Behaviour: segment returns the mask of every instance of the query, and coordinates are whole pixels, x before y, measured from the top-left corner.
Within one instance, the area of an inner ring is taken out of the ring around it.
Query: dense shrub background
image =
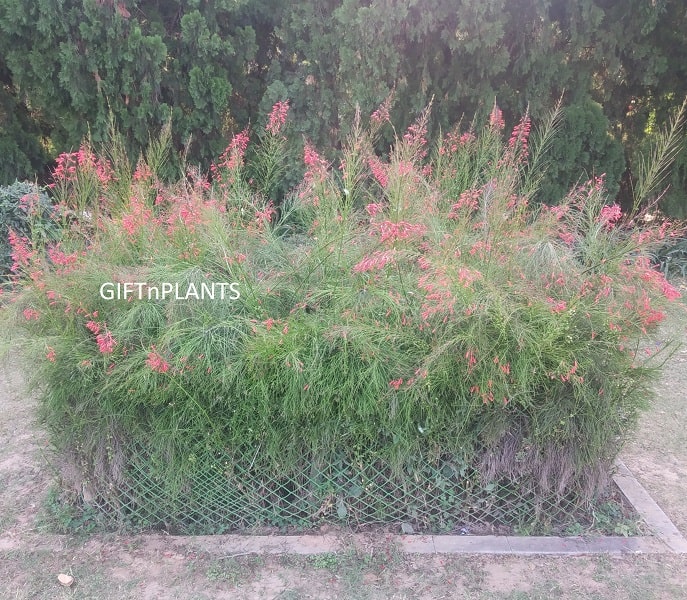
[[[561,196],[560,186],[590,175],[592,160],[597,173],[606,173],[610,191],[615,194],[623,168],[617,147],[622,143],[630,181],[649,122],[664,122],[669,112],[687,92],[687,15],[681,0],[631,0],[621,3],[597,0],[534,2],[527,0],[404,0],[400,2],[365,2],[358,0],[285,2],[274,0],[66,0],[56,5],[53,0],[0,0],[0,149],[4,149],[0,184],[46,172],[46,158],[76,149],[89,130],[96,146],[107,138],[110,110],[127,143],[133,163],[150,138],[172,116],[175,148],[180,149],[189,141],[188,158],[205,167],[247,123],[261,123],[276,100],[293,99],[291,143],[302,143],[302,134],[328,153],[343,146],[357,103],[367,114],[394,89],[398,91],[393,120],[402,130],[433,96],[436,104],[428,129],[434,133],[477,111],[485,117],[496,97],[511,127],[528,106],[533,117],[540,119],[564,91],[570,117],[571,144],[561,150],[562,173],[550,172],[551,196]],[[685,206],[685,177],[678,180],[669,205],[673,211]],[[295,183],[303,172],[291,167],[288,181]],[[381,138],[378,151],[393,139],[391,130]],[[603,109],[603,117],[590,109],[594,102]]]

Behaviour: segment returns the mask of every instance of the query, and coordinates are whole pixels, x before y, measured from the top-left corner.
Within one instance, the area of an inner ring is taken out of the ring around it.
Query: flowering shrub
[[[100,207],[112,208],[105,192],[112,181],[114,176],[112,165],[107,158],[96,156],[89,142],[85,141],[77,151],[63,153],[56,158],[56,166],[52,174],[53,181],[49,186],[52,190],[63,219],[71,219],[88,220],[94,216],[90,213]]]
[[[287,104],[276,105],[257,148],[251,149],[248,131],[237,135],[212,169],[212,183],[201,176],[156,189],[152,202],[148,179],[134,177],[121,214],[104,215],[89,239],[66,234],[60,260],[48,260],[29,247],[20,267],[27,276],[16,298],[17,314],[39,359],[38,373],[45,385],[44,413],[59,446],[80,452],[85,461],[117,481],[129,447],[143,447],[151,465],[173,482],[194,471],[198,454],[252,456],[247,472],[282,477],[321,464],[383,464],[399,474],[422,462],[457,457],[479,471],[482,485],[505,478],[540,492],[595,493],[646,395],[656,356],[669,350],[670,343],[641,343],[664,318],[667,303],[680,295],[647,260],[650,249],[674,234],[669,225],[640,225],[607,201],[602,177],[578,185],[554,207],[533,208],[530,203],[548,130],[531,139],[528,115],[504,141],[503,119],[496,105],[483,131],[450,131],[430,156],[425,113],[398,140],[385,161],[373,154],[373,137],[386,122],[383,106],[366,132],[357,121],[338,167],[327,164],[310,144],[305,143],[305,178],[276,211],[270,195],[278,169]],[[230,301],[156,296],[106,299],[98,292],[103,282],[139,282],[142,290],[169,283],[195,289],[218,282],[236,282],[241,296]],[[245,158],[252,151],[262,167],[264,182],[247,182]],[[115,458],[103,448],[120,448]]]
[[[35,184],[20,182],[16,182],[12,185],[0,187],[0,282],[9,278],[22,262],[26,260],[31,251],[23,245],[22,240],[28,241],[27,236],[33,235],[36,244],[42,244],[55,237],[57,231],[51,219],[53,211],[49,198],[43,190]]]

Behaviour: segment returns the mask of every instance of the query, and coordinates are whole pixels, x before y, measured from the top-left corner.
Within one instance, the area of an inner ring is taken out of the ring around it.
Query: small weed
[[[311,558],[305,558],[302,556],[294,554],[282,554],[277,557],[277,560],[280,566],[288,568],[304,568],[307,564],[311,564]]]
[[[578,536],[582,535],[585,531],[584,526],[578,522],[571,523],[565,530],[564,533],[567,536]]]
[[[88,534],[103,526],[102,517],[95,508],[87,505],[79,506],[70,503],[61,496],[58,489],[54,487],[49,490],[44,502],[42,510],[38,518],[40,528],[48,532],[63,534]]]
[[[622,511],[622,507],[614,502],[610,501],[602,504],[593,511],[594,524],[594,528],[604,533],[612,535],[631,536],[641,534],[640,520],[625,517]]]
[[[208,580],[216,582],[228,582],[233,585],[237,585],[245,573],[243,566],[234,559],[218,559],[218,560],[210,564],[207,569],[205,574]]]
[[[312,556],[310,560],[313,566],[318,569],[326,569],[333,570],[340,566],[340,563],[339,559],[335,553],[325,553]]]
[[[291,589],[287,589],[282,591],[274,600],[301,600],[305,598],[299,591]]]
[[[610,559],[607,555],[600,555],[595,562],[595,570],[592,576],[593,580],[599,582],[604,582],[612,575],[613,571],[613,566]]]
[[[523,522],[518,524],[514,526],[514,531],[515,535],[522,536],[545,535],[543,528],[542,523],[535,521],[530,522]]]

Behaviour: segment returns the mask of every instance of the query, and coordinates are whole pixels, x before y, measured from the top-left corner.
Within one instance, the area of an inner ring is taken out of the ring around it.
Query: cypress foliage
[[[560,196],[560,188],[589,172],[591,163],[607,175],[608,186],[617,187],[623,167],[618,144],[623,143],[628,179],[652,120],[662,123],[687,92],[687,13],[681,0],[632,0],[622,3],[582,0],[572,3],[559,0],[401,0],[308,0],[292,3],[267,0],[0,0],[0,149],[5,157],[0,184],[42,169],[45,151],[53,156],[76,147],[89,131],[95,145],[106,139],[111,112],[134,157],[170,118],[177,150],[187,145],[187,158],[206,167],[222,151],[233,134],[261,121],[276,101],[290,99],[292,110],[292,141],[301,142],[303,135],[318,147],[341,148],[358,104],[363,112],[370,112],[394,90],[394,122],[402,127],[434,97],[430,135],[467,116],[487,115],[496,97],[510,127],[524,111],[540,119],[564,92],[571,144],[559,150],[562,172],[551,175],[552,196]],[[390,132],[378,143],[380,152],[393,140]]]

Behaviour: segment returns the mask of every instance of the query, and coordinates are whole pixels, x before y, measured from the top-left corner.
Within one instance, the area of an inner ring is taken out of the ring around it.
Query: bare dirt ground
[[[17,361],[9,357],[0,367],[0,599],[186,600],[235,599],[240,600],[371,599],[419,600],[461,598],[480,600],[617,599],[687,599],[687,556],[665,555],[611,557],[606,555],[574,558],[481,556],[403,555],[391,547],[372,543],[366,551],[351,549],[342,553],[313,556],[227,556],[190,543],[179,548],[161,536],[70,535],[53,537],[44,533],[44,514],[52,478],[46,437],[36,422],[36,400],[26,392],[22,374],[16,370]],[[643,418],[635,438],[623,451],[623,460],[678,527],[687,537],[687,322],[687,312],[672,318],[671,329],[684,337],[685,345],[672,357],[657,385],[658,397]],[[75,582],[71,588],[60,587],[56,577],[61,573],[73,575]]]

